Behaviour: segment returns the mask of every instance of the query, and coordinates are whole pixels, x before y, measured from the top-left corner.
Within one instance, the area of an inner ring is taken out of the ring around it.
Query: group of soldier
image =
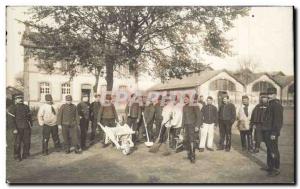
[[[269,176],[275,176],[279,174],[280,157],[278,147],[278,139],[282,125],[283,109],[280,103],[276,98],[276,89],[271,88],[265,93],[260,93],[260,103],[254,107],[250,105],[248,96],[243,96],[241,106],[237,108],[230,102],[228,94],[222,97],[222,101],[218,109],[213,103],[213,98],[209,95],[204,103],[203,96],[185,94],[182,104],[180,96],[160,96],[156,99],[152,98],[141,98],[135,94],[131,95],[125,109],[125,116],[123,116],[121,122],[126,123],[135,133],[132,137],[134,144],[146,141],[145,130],[147,128],[147,134],[150,141],[157,141],[161,144],[165,144],[176,152],[183,148],[187,150],[188,154],[188,158],[193,164],[195,161],[195,151],[198,147],[200,153],[206,149],[209,151],[214,151],[213,140],[214,142],[214,130],[218,125],[220,137],[217,150],[224,150],[228,153],[231,149],[231,135],[232,127],[235,123],[240,132],[242,149],[254,153],[259,153],[260,143],[264,141],[267,148],[267,166],[261,169],[267,171]],[[89,104],[89,97],[84,95],[81,102],[77,106],[72,103],[72,96],[68,94],[65,98],[65,103],[59,108],[54,104],[51,94],[45,96],[45,104],[41,105],[37,114],[38,123],[42,128],[43,139],[42,144],[42,151],[43,155],[49,155],[48,144],[51,135],[54,143],[55,149],[60,152],[61,146],[59,135],[59,128],[61,128],[64,142],[64,150],[67,154],[71,153],[71,146],[76,154],[80,154],[90,146],[96,143],[96,132],[99,128],[99,137],[104,148],[110,144],[105,142],[105,133],[97,126],[101,124],[108,127],[115,127],[120,120],[110,94],[105,95],[105,101],[102,103],[100,94],[95,95],[95,101]],[[13,133],[15,134],[14,151],[14,158],[19,161],[25,159],[29,156],[32,121],[32,117],[28,106],[24,104],[22,95],[16,95],[14,104],[8,108],[7,113],[13,124]],[[91,125],[90,141],[87,145],[87,132]],[[181,137],[183,145],[179,145]],[[254,136],[254,146],[252,136]]]

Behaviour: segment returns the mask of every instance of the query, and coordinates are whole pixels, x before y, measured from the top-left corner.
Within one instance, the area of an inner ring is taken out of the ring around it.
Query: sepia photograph
[[[5,182],[10,185],[19,184],[224,184],[296,184],[296,168],[295,79],[295,38],[294,30],[295,10],[293,6],[95,6],[6,6],[6,173]]]

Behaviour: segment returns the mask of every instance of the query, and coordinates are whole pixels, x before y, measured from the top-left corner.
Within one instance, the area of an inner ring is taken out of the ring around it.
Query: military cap
[[[53,99],[52,100],[52,95],[50,94],[46,94],[45,96],[45,100],[48,101],[52,101]]]
[[[207,99],[213,100],[212,96],[208,96]]]
[[[242,99],[248,99],[250,98],[246,95],[244,95],[243,94]]]
[[[268,93],[264,92],[260,92],[259,96],[262,98],[265,97],[267,97]]]
[[[14,99],[23,98],[23,94],[16,94],[14,97]]]
[[[66,95],[65,100],[68,101],[72,101],[72,96],[70,95]]]
[[[82,97],[88,97],[88,94],[83,94]]]

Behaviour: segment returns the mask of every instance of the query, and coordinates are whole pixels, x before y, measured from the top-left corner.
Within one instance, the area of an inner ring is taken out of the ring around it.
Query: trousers
[[[225,143],[225,148],[230,150],[231,148],[231,135],[232,123],[230,121],[226,120],[221,120],[219,124],[220,139],[219,144],[221,148],[224,148],[224,141]]]
[[[207,147],[209,148],[213,148],[214,131],[214,123],[210,124],[203,123],[202,127],[200,129],[200,141],[199,148],[205,148],[206,144],[207,141]]]
[[[14,148],[14,157],[17,158],[21,158],[21,150],[22,152],[22,157],[26,157],[30,155],[30,151],[31,137],[31,128],[17,128],[18,133],[15,135]]]
[[[280,153],[278,147],[278,136],[276,136],[275,140],[271,140],[271,132],[269,131],[263,131],[263,136],[267,149],[267,165],[270,170],[277,169],[281,168],[280,167]]]
[[[43,140],[42,144],[43,144],[42,148],[43,152],[47,152],[48,150],[48,145],[50,137],[51,134],[55,148],[59,148],[60,146],[60,141],[58,131],[58,127],[56,124],[55,126],[43,125],[43,131],[42,129],[43,135]]]
[[[78,139],[78,130],[77,126],[73,125],[62,125],[62,133],[64,141],[65,149],[69,149],[72,145],[73,146],[77,148],[78,148],[79,144]]]

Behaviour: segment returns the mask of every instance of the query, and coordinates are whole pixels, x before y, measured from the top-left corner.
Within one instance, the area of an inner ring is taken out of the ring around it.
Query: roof
[[[209,71],[204,71],[198,74],[193,74],[189,76],[185,77],[181,79],[171,79],[163,83],[157,84],[147,90],[152,91],[157,91],[164,90],[177,89],[192,88],[200,85],[204,83],[210,79],[223,72],[225,72],[242,84],[238,79],[229,72],[226,70],[207,70]]]
[[[280,83],[278,84],[282,87],[288,86],[287,85],[294,81],[294,76],[287,76],[278,75],[271,77],[278,83]]]

